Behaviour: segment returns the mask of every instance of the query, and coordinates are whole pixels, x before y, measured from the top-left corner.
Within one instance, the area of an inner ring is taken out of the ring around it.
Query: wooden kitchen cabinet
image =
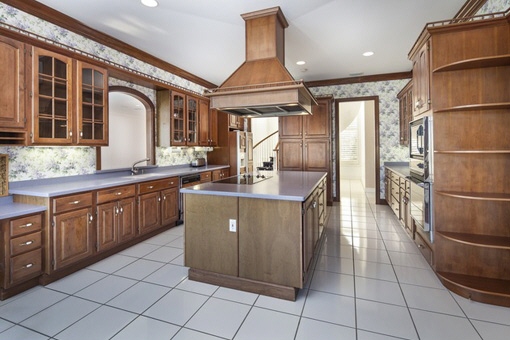
[[[330,121],[332,116],[333,104],[333,96],[317,98],[319,105],[313,105],[312,110],[313,116],[297,116],[279,117],[279,170],[286,171],[323,171],[328,172],[328,181],[327,200],[328,204],[332,204],[333,200],[331,182],[331,126]]]
[[[412,120],[413,116],[413,91],[412,80],[396,95],[399,101],[399,125],[400,145],[407,146],[409,145],[409,124]]]
[[[413,102],[412,106],[413,110],[413,119],[425,113],[431,109],[430,82],[430,41],[426,40],[414,50],[414,48],[410,53],[410,58],[413,64],[413,89],[412,94]]]
[[[26,116],[25,93],[26,89],[25,66],[25,62],[26,48],[24,44],[15,40],[0,36],[0,73],[2,76],[0,79],[0,87],[2,90],[0,94],[0,134],[0,144],[13,145],[24,145],[26,142]]]
[[[78,61],[76,63],[77,73],[77,98],[76,102],[77,110],[77,134],[76,136],[78,145],[87,145],[108,146],[108,75],[105,69],[84,62]]]
[[[199,99],[199,146],[216,146],[218,142],[218,111],[215,109],[209,109],[209,100],[205,99]]]
[[[213,170],[212,173],[212,181],[215,181],[220,180],[225,178],[230,177],[230,173],[229,169],[219,169],[217,170]]]
[[[136,233],[135,204],[135,185],[119,187],[101,190],[96,193],[97,209],[97,243],[96,248],[98,252],[117,246],[118,244],[129,240],[135,237]]]
[[[52,199],[51,229],[52,229],[53,248],[54,252],[52,262],[52,270],[58,270],[91,256],[94,252],[94,215],[92,209],[92,192],[60,197]]]
[[[139,234],[144,234],[177,221],[178,217],[178,190],[179,180],[177,176],[166,179],[146,182],[137,184],[138,198],[138,230]]]
[[[72,144],[73,138],[73,121],[72,106],[73,102],[72,83],[72,59],[68,57],[49,51],[40,48],[32,47],[32,70],[33,74],[32,83],[33,114],[32,121],[32,136],[31,140],[33,144],[43,144],[47,145],[56,144]]]
[[[212,180],[212,173],[211,171],[207,171],[205,172],[201,172],[200,175],[200,183],[204,183],[209,182]]]
[[[4,220],[0,221],[1,232],[0,237],[0,243],[1,247],[0,252],[0,301],[21,291],[37,285],[37,279],[42,273],[42,241],[43,213],[36,213]]]

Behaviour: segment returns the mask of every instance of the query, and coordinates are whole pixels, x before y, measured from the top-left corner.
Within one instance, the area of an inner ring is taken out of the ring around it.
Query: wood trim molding
[[[340,78],[334,79],[313,81],[305,82],[308,87],[313,87],[330,86],[351,84],[373,82],[406,79],[412,78],[412,71],[407,71],[405,72],[393,73],[373,75],[364,76],[347,78]]]
[[[40,3],[34,0],[2,0],[2,3],[16,8],[27,13],[71,31],[99,43],[117,50],[128,55],[181,77],[207,88],[215,88],[218,86],[212,83],[152,55],[128,44],[99,31],[85,25],[79,21],[56,10]]]
[[[457,13],[453,18],[454,19],[460,19],[475,16],[476,14],[480,9],[487,1],[488,0],[467,0],[466,2]]]

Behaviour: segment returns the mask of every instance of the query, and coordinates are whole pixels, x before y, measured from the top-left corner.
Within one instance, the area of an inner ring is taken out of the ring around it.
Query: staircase
[[[278,130],[277,130],[264,138],[253,147],[253,157],[254,167],[258,170],[277,170],[278,144],[279,143]]]

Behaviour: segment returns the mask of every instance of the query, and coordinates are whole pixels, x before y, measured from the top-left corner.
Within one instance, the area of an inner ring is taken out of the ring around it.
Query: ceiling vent
[[[246,39],[246,61],[228,78],[218,88],[206,90],[205,96],[210,98],[211,107],[235,115],[250,117],[269,117],[293,115],[311,114],[311,106],[318,104],[302,80],[294,80],[284,65],[284,29],[289,26],[279,6],[241,15],[245,21]]]

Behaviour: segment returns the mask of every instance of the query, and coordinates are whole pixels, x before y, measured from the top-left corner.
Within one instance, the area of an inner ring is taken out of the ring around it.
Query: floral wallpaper
[[[408,162],[408,148],[400,146],[399,141],[399,104],[396,97],[403,87],[408,83],[410,79],[352,84],[333,86],[316,87],[310,89],[315,96],[332,95],[336,98],[349,98],[379,96],[379,120],[380,160],[380,197],[384,199],[384,162]],[[335,147],[337,143],[334,139],[331,146]],[[336,179],[335,169],[332,178]],[[332,150],[334,156],[336,150]],[[333,159],[334,163],[337,160]]]
[[[21,11],[0,2],[0,25],[5,24],[36,34],[63,47],[96,57],[157,79],[170,85],[198,93],[203,93],[204,87],[131,57],[127,55]],[[27,147],[7,146],[0,148],[0,153],[9,154],[9,181],[15,181],[66,176],[95,173],[95,148],[91,147]],[[206,157],[208,148],[156,148],[156,163],[161,166],[189,164],[192,159],[198,157]],[[109,85],[118,85],[133,88],[145,94],[155,105],[156,99],[155,90],[117,79],[109,77]]]
[[[477,13],[479,15],[493,13],[500,12],[504,12],[509,9],[510,9],[510,0],[488,0]]]

